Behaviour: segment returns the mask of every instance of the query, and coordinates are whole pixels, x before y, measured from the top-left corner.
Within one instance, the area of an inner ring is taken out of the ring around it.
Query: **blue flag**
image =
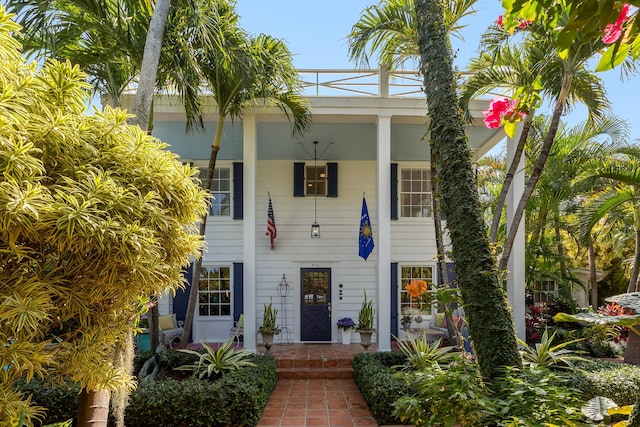
[[[372,234],[372,230],[369,216],[366,201],[363,195],[361,218],[359,236],[359,256],[366,260],[372,251],[374,247],[374,242]]]

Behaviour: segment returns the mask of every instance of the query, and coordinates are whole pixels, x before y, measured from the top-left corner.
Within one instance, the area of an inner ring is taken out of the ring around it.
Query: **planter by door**
[[[270,348],[272,347],[274,340],[274,333],[261,332],[263,343],[266,349],[266,354],[271,354]]]
[[[371,344],[371,340],[372,336],[375,331],[375,329],[371,329],[373,330],[358,330],[361,340],[360,344],[363,346],[365,351],[368,351],[368,349]]]
[[[351,342],[351,329],[341,329],[342,339],[342,343],[345,344],[350,344]]]

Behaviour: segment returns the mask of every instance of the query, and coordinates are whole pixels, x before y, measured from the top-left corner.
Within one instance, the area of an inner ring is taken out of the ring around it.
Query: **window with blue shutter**
[[[236,322],[239,320],[240,316],[243,312],[243,262],[234,262],[233,265],[233,317]]]
[[[391,275],[390,279],[391,305],[390,309],[391,311],[391,333],[396,336],[398,336],[398,317],[399,313],[398,300],[399,293],[398,288],[398,264],[398,262],[391,263]]]

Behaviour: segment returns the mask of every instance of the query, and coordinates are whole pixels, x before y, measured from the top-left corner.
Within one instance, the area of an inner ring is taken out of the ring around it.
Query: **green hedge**
[[[600,360],[595,360],[594,363],[585,364],[584,362],[578,365],[581,369],[569,371],[565,374],[569,381],[569,385],[582,391],[584,394],[585,401],[597,396],[602,396],[610,398],[619,405],[633,405],[640,394],[640,366],[611,362]]]
[[[247,367],[226,375],[216,381],[200,380],[194,377],[190,377],[183,380],[167,379],[139,386],[130,396],[130,402],[125,413],[125,424],[130,427],[228,426],[241,426],[256,425],[277,382],[275,360],[270,356],[255,355],[252,360],[257,366]],[[53,387],[45,385],[34,379],[30,384],[19,383],[20,389],[32,395],[35,403],[49,409],[43,424],[47,424],[77,418],[78,396],[79,387],[73,384]]]
[[[390,367],[403,364],[406,358],[399,352],[379,352],[377,353],[360,353],[353,358],[354,378],[378,425],[395,424],[403,424],[400,420],[392,416],[393,408],[392,403],[402,396],[411,394],[410,390],[403,380]]]

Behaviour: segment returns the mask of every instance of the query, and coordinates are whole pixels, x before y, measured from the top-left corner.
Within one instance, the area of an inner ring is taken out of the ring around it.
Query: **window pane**
[[[430,170],[425,168],[417,168],[413,169],[405,169],[401,170],[402,181],[400,186],[401,214],[404,217],[428,217],[432,216],[430,177]]]
[[[210,215],[215,216],[231,216],[231,189],[230,168],[223,168],[221,167],[214,170],[214,176],[210,188],[213,198],[211,201],[210,211]]]
[[[211,267],[202,270],[208,274],[202,274],[200,281],[200,290],[198,298],[199,302],[199,311],[201,316],[228,316],[231,312],[231,280],[230,276],[231,270],[229,266],[220,266],[216,267]]]

